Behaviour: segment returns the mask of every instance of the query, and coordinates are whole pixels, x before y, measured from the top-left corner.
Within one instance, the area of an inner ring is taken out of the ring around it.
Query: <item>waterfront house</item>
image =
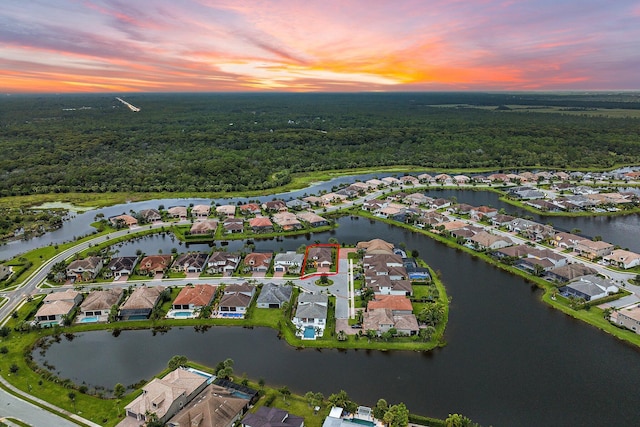
[[[83,281],[89,281],[94,279],[99,273],[103,266],[102,258],[95,256],[91,256],[83,259],[72,261],[66,269],[66,274],[67,278],[74,282]]]
[[[300,273],[301,268],[304,260],[304,254],[299,254],[293,251],[289,251],[285,253],[279,253],[275,255],[274,260],[274,272],[296,274]]]
[[[211,304],[215,296],[217,286],[206,284],[195,284],[197,285],[186,286],[182,289],[176,298],[173,302],[172,307],[173,310],[188,310],[193,312]]]
[[[127,299],[120,307],[119,312],[119,318],[123,320],[137,320],[149,318],[153,310],[160,301],[165,290],[165,287],[161,286],[148,287],[144,285],[143,286],[136,288]]]
[[[254,233],[259,233],[274,232],[272,221],[268,217],[256,216],[256,217],[249,219],[249,225]]]
[[[152,275],[157,274],[162,274],[168,269],[171,264],[172,259],[172,255],[151,255],[143,258],[138,265],[138,270],[141,275],[145,275],[148,274]]]
[[[236,207],[233,205],[222,205],[216,207],[216,214],[220,216],[223,216],[230,217],[234,216],[236,211]]]
[[[563,249],[574,249],[579,241],[584,240],[584,237],[578,236],[574,234],[563,232],[559,232],[553,236],[553,237],[550,241],[553,246]]]
[[[138,220],[134,217],[130,215],[126,214],[121,214],[123,215],[114,216],[109,218],[109,221],[116,227],[122,226],[131,227],[135,226],[138,224]]]
[[[601,241],[593,241],[588,239],[584,239],[577,242],[575,248],[576,252],[585,257],[591,260],[598,258],[601,258],[610,254],[611,254],[614,249],[614,245],[607,242]]]
[[[187,404],[207,386],[207,378],[203,376],[185,369],[179,368],[160,378],[155,378],[142,388],[142,394],[125,407],[126,419],[120,423],[129,426],[133,424],[126,424],[130,418],[143,424],[148,420],[149,415],[153,414],[163,424],[172,417]]]
[[[109,278],[113,277],[116,281],[117,280],[124,276],[130,276],[134,271],[134,269],[138,260],[138,257],[133,256],[129,257],[115,257],[111,259],[107,266],[106,272],[104,274],[104,278]]]
[[[640,334],[640,306],[636,305],[634,306],[620,309],[612,312],[611,316],[611,320],[617,324],[622,326],[633,331],[637,334]]]
[[[218,305],[218,311],[221,313],[236,313],[244,315],[249,307],[255,294],[255,286],[245,283],[241,284],[235,284],[226,286],[222,296]]]
[[[296,335],[305,339],[314,339],[319,336],[323,335],[327,320],[328,300],[328,296],[323,294],[319,294],[301,293],[298,298],[298,302],[295,315],[292,321],[297,330]]]
[[[292,294],[292,286],[284,284],[285,285],[276,285],[272,283],[264,284],[258,297],[255,305],[259,308],[281,308],[284,303],[290,302]]]
[[[273,254],[271,253],[253,252],[246,255],[243,263],[246,271],[257,272],[266,272],[269,268],[272,260]]]
[[[205,389],[166,423],[167,427],[231,427],[235,425],[246,412],[249,406],[250,400],[233,390],[214,384],[209,384]]]
[[[570,282],[559,289],[562,295],[568,297],[572,296],[577,298],[581,298],[588,302],[606,297],[608,295],[619,292],[619,288],[615,285],[613,281],[601,277],[596,275],[590,275],[586,276],[583,276]]]
[[[124,294],[124,290],[121,288],[111,288],[109,289],[89,292],[80,306],[80,313],[79,320],[81,323],[83,319],[97,317],[97,321],[107,321],[112,307],[120,304]]]
[[[175,207],[170,207],[167,211],[168,215],[173,218],[175,218],[181,220],[186,220],[187,218],[187,208],[184,206],[173,206]]]
[[[493,250],[510,246],[511,246],[515,243],[508,237],[500,235],[495,235],[485,231],[480,231],[469,238],[469,242],[480,249],[489,250]]]
[[[249,203],[241,205],[239,207],[240,212],[245,215],[249,215],[253,214],[253,215],[262,213],[261,212],[261,206],[256,203]]]
[[[53,292],[49,294],[44,298],[43,303],[35,314],[35,319],[43,325],[61,324],[64,318],[71,315],[76,306],[82,301],[82,294],[71,289],[69,289],[63,292]]]
[[[298,219],[307,223],[312,227],[319,227],[328,225],[330,223],[326,219],[312,212],[302,212],[297,214]]]
[[[212,253],[207,262],[207,272],[211,274],[218,274],[222,273],[226,276],[231,276],[237,267],[240,262],[240,255],[236,253],[230,253],[217,251]]]
[[[191,215],[196,218],[200,218],[205,219],[210,215],[211,207],[210,205],[206,205],[200,204],[192,207],[191,211]]]
[[[194,252],[187,253],[178,255],[172,265],[171,269],[178,272],[193,273],[201,273],[204,269],[207,263],[208,254],[204,253]]]
[[[572,263],[550,269],[545,274],[545,278],[548,280],[560,282],[562,283],[570,281],[582,276],[597,274],[597,270],[580,263]]]
[[[145,209],[138,212],[138,216],[145,222],[147,223],[151,223],[158,222],[162,220],[162,217],[159,211],[155,209]]]
[[[274,200],[272,201],[268,201],[262,204],[262,209],[263,209],[268,212],[279,212],[286,211],[287,209],[286,203],[282,200]]]
[[[195,235],[203,235],[208,234],[213,235],[217,231],[218,221],[214,219],[207,219],[203,220],[197,221],[193,223],[190,229],[190,234]]]
[[[223,223],[223,227],[226,233],[234,234],[235,233],[244,233],[244,220],[241,218],[226,218]]]
[[[273,407],[260,406],[255,413],[249,413],[243,418],[241,426],[244,427],[304,427],[304,418],[290,414],[285,410]]]
[[[612,251],[609,255],[605,255],[602,259],[612,265],[625,269],[629,269],[640,265],[640,254],[633,252],[621,249],[617,249]]]
[[[307,257],[307,262],[311,264],[316,268],[328,268],[333,265],[332,252],[332,248],[327,246],[314,246],[308,248]]]

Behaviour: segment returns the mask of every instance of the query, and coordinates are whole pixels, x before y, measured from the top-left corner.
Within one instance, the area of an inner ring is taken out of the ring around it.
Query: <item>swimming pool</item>
[[[243,318],[244,316],[244,314],[243,313],[225,312],[221,312],[220,315],[220,317],[225,318]]]
[[[94,323],[99,321],[99,317],[97,316],[88,316],[81,319],[80,318],[80,323]]]
[[[303,339],[315,339],[315,328],[311,326],[306,326],[303,333]]]
[[[172,313],[173,317],[180,318],[189,318],[193,316],[193,313],[189,311],[180,311]]]

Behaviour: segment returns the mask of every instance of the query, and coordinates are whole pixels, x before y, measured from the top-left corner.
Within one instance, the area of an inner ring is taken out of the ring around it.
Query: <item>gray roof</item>
[[[299,304],[296,313],[296,318],[327,319],[327,306],[316,303],[307,303],[303,304]]]
[[[282,263],[287,263],[301,265],[304,259],[304,255],[291,251],[284,253],[279,253],[275,255],[274,262],[275,264]]]
[[[261,292],[257,300],[257,304],[281,304],[290,301],[292,293],[292,287],[288,285],[279,286],[272,283],[268,283],[263,286]]]
[[[298,303],[314,303],[325,304],[325,306],[328,302],[328,296],[323,294],[322,294],[301,293],[298,298]]]

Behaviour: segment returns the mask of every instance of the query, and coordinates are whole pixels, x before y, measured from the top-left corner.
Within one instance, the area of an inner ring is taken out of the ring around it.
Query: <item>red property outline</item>
[[[300,278],[310,278],[318,276],[333,276],[339,273],[340,248],[340,244],[325,243],[327,244],[316,244],[308,245],[305,250],[305,254],[303,262],[301,274]],[[312,273],[307,276],[306,277],[304,272],[306,268],[309,249],[315,247],[331,247],[336,249],[336,271],[327,273]]]

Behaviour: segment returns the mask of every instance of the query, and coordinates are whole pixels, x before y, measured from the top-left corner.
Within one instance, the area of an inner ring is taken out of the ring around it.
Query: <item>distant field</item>
[[[593,116],[617,118],[640,118],[640,109],[599,108],[577,108],[538,105],[540,106],[508,104],[503,106],[509,109],[499,109],[499,106],[483,106],[464,104],[441,104],[439,105],[431,105],[432,107],[451,108],[458,108],[463,109],[470,108],[484,110],[504,112],[533,113],[554,113],[567,114],[581,116]]]

